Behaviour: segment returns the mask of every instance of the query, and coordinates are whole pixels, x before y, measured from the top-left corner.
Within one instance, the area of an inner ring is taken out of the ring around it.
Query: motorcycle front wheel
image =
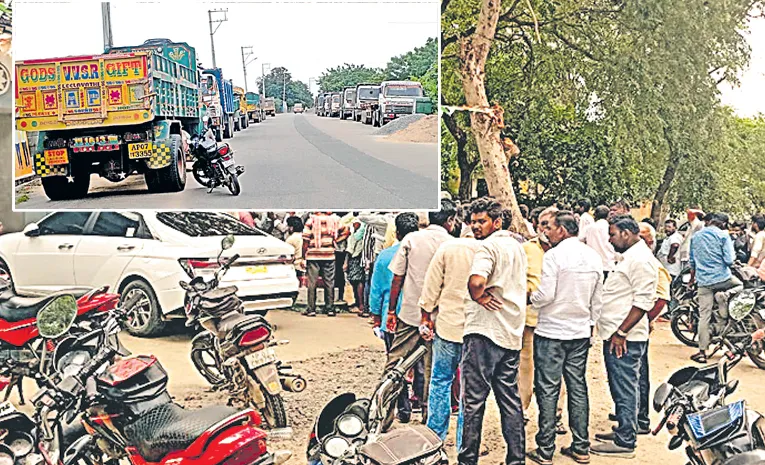
[[[241,189],[240,184],[238,180],[238,176],[234,174],[228,172],[229,176],[229,180],[228,187],[232,195],[237,196],[241,193]]]
[[[670,325],[673,333],[682,343],[690,347],[698,348],[698,320],[696,315],[689,307],[684,307],[682,308],[677,308],[672,316]]]
[[[205,172],[203,168],[199,163],[195,163],[192,169],[192,173],[196,181],[201,185],[207,188],[210,188],[212,184],[210,179]]]
[[[200,347],[202,346],[192,348],[191,356],[193,364],[197,370],[210,384],[214,386],[222,384],[227,381],[224,373],[219,360],[216,355],[214,347]]]
[[[758,368],[765,370],[765,341],[761,340],[751,345],[752,346],[746,351],[749,357]],[[751,320],[747,322],[747,330],[750,334],[759,329],[765,328],[765,323],[759,316],[751,314]]]

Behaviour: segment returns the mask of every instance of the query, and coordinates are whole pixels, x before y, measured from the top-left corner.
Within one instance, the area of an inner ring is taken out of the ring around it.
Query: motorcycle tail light
[[[256,345],[261,343],[268,339],[270,335],[270,330],[265,326],[260,326],[243,334],[239,340],[238,345],[244,347]]]
[[[179,261],[184,268],[190,267],[194,270],[201,269],[205,269],[214,268],[218,266],[217,262],[215,260],[207,259],[179,259]]]
[[[228,145],[223,145],[218,151],[218,152],[220,155],[224,155],[228,154],[230,150]]]

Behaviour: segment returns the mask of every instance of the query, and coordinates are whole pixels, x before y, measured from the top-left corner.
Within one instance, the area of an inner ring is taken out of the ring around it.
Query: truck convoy
[[[230,80],[224,80],[221,68],[203,69],[201,86],[202,92],[202,99],[207,111],[205,116],[211,118],[211,125],[217,141],[221,142],[223,138],[232,138],[234,129],[234,105],[233,86]]]
[[[233,87],[234,101],[234,131],[240,131],[248,127],[249,120],[247,110],[247,103],[244,89],[240,87],[235,86]]]
[[[274,98],[270,97],[264,99],[264,108],[266,115],[274,116],[276,115],[275,100]]]
[[[401,116],[418,113],[429,114],[433,112],[433,106],[431,100],[425,96],[421,83],[414,81],[385,81],[378,85],[366,83],[361,83],[354,87],[345,87],[342,93],[323,93],[317,99],[317,115],[321,116],[340,117],[340,119],[351,119],[378,127],[382,126]]]
[[[119,182],[134,173],[143,174],[150,192],[172,192],[184,190],[186,183],[185,157],[182,144],[182,130],[192,133],[198,132],[200,119],[199,75],[195,49],[184,42],[174,43],[166,39],[152,39],[138,46],[110,48],[100,55],[16,61],[16,128],[23,131],[39,131],[38,151],[34,159],[35,171],[41,178],[45,193],[52,200],[80,199],[87,194],[92,172],[113,182]]]
[[[247,92],[246,95],[247,108],[247,112],[250,122],[259,123],[265,119],[265,113],[261,105],[260,95],[253,92]]]

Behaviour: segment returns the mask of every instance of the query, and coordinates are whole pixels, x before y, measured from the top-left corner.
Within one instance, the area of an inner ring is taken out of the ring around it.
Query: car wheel
[[[150,285],[144,281],[140,280],[135,280],[128,283],[121,292],[121,303],[128,305],[127,312],[127,329],[130,334],[141,337],[148,337],[160,335],[164,330],[167,322],[163,320],[161,310],[158,301],[154,292]]]
[[[0,260],[0,280],[4,280],[10,284],[10,288],[15,294],[15,290],[12,277],[9,266],[2,260]]]

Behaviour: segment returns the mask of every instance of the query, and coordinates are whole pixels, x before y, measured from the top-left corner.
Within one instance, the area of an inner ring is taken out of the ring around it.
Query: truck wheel
[[[245,118],[242,118],[242,124],[245,129],[249,127],[249,119],[247,117],[243,117]]]
[[[70,183],[67,177],[63,176],[46,177],[42,178],[42,185],[47,197],[51,200],[55,201],[79,199],[85,197],[88,193],[90,178],[90,174],[84,173],[72,176],[75,182]]]
[[[217,128],[215,131],[215,136],[216,142],[222,142],[222,133],[220,128]]]
[[[156,170],[150,170],[146,172],[145,177],[149,191],[153,193],[166,192],[179,192],[184,190],[186,183],[187,175],[185,157],[182,152],[181,135],[172,134],[171,137],[171,164],[164,168]]]
[[[241,130],[240,123],[238,120],[235,120],[233,127],[235,132]]]
[[[144,281],[137,279],[128,283],[121,292],[121,302],[131,301],[133,304],[127,311],[128,318],[127,327],[128,332],[135,336],[143,337],[158,336],[164,331],[167,322],[163,320],[161,310],[155,294],[151,286]]]

